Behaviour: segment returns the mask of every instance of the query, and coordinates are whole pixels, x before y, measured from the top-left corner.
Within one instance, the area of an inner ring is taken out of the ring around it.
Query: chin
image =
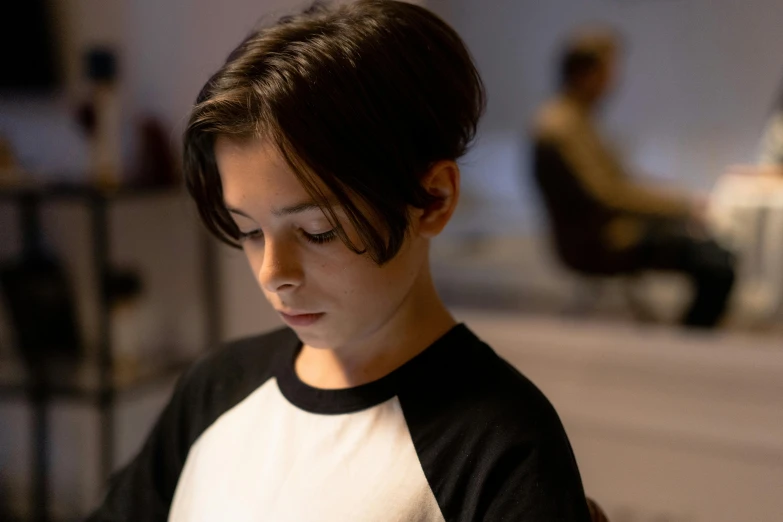
[[[326,328],[321,329],[317,328],[293,328],[301,342],[312,348],[321,349],[331,349],[345,343],[345,336],[332,331]]]
[[[307,328],[293,328],[299,339],[310,348],[329,350],[334,350],[353,345],[358,341],[367,337],[370,331],[366,328],[356,328],[356,324],[348,325],[343,323],[336,328],[331,324],[325,324]]]

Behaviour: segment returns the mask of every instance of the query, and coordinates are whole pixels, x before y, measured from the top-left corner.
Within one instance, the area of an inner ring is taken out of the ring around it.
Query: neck
[[[367,336],[350,345],[332,349],[322,349],[303,346],[295,364],[296,373],[302,381],[313,387],[324,389],[336,389],[354,387],[374,381],[390,373],[423,351],[457,324],[437,294],[428,269],[426,268],[402,304],[387,322]]]

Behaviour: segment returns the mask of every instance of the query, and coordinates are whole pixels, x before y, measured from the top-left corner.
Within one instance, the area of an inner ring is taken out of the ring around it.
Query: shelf
[[[2,518],[3,522],[35,522],[32,516],[22,517],[15,515],[7,515],[8,518]],[[66,518],[54,518],[50,517],[49,520],[51,522],[84,522],[84,517],[80,517],[76,518],[72,517]],[[0,515],[7,516],[3,513],[0,513]]]
[[[29,509],[35,521],[51,521],[49,510],[51,497],[51,403],[71,401],[96,409],[99,416],[98,437],[99,481],[107,481],[115,465],[115,410],[119,403],[147,390],[171,384],[199,355],[193,354],[186,358],[162,357],[140,357],[136,365],[118,357],[112,345],[112,319],[107,289],[112,268],[110,257],[112,233],[110,210],[114,204],[149,199],[164,199],[172,203],[185,193],[182,183],[164,186],[121,186],[113,189],[87,184],[27,184],[0,185],[0,204],[18,207],[20,217],[18,225],[23,249],[33,250],[40,244],[42,236],[42,208],[52,202],[84,205],[89,211],[89,227],[92,275],[98,291],[95,297],[99,313],[94,358],[78,361],[60,361],[37,365],[35,373],[30,374],[23,360],[0,359],[0,399],[23,400],[31,411],[30,440],[32,445],[30,469],[32,473]],[[204,236],[202,258],[207,346],[216,346],[219,335],[216,306],[218,291],[215,274],[216,260],[211,241]],[[159,354],[182,354],[180,347],[164,346],[157,350]]]
[[[120,401],[127,396],[164,383],[176,377],[194,362],[195,358],[160,361],[154,364],[148,363],[143,366],[133,370],[129,368],[123,370],[121,365],[114,373],[114,378],[108,381],[106,389],[102,389],[101,375],[96,363],[67,364],[63,363],[50,365],[46,371],[45,387],[43,391],[48,397],[93,402],[98,402],[105,393],[116,395]],[[34,390],[33,383],[28,379],[26,370],[21,361],[4,360],[0,362],[0,397],[29,396]]]
[[[17,201],[27,198],[53,200],[121,200],[153,195],[174,194],[181,193],[183,189],[182,185],[140,186],[127,185],[114,188],[106,188],[95,185],[57,183],[59,184],[22,184],[0,185],[0,201]]]

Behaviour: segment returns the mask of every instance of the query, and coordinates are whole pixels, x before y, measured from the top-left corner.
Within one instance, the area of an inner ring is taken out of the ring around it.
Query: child
[[[395,1],[363,0],[333,9],[317,6],[247,37],[203,88],[193,109],[184,140],[187,184],[207,227],[226,243],[242,248],[265,296],[290,328],[235,342],[201,360],[183,378],[141,452],[115,479],[93,521],[422,521],[589,521],[589,515],[576,463],[561,423],[544,395],[449,314],[434,290],[428,262],[429,241],[446,227],[460,196],[457,163],[473,137],[484,105],[483,85],[467,50],[455,31],[423,7]]]

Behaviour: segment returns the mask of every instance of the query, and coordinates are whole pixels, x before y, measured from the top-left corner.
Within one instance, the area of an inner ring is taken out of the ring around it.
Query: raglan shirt
[[[88,522],[131,521],[332,522],[541,521],[588,522],[590,518],[577,466],[568,440],[556,412],[540,391],[463,325],[458,325],[420,354],[382,379],[350,389],[326,390],[312,388],[298,379],[293,365],[301,344],[292,330],[286,329],[232,343],[198,361],[180,380],[171,399],[139,454],[112,478],[107,496]]]

